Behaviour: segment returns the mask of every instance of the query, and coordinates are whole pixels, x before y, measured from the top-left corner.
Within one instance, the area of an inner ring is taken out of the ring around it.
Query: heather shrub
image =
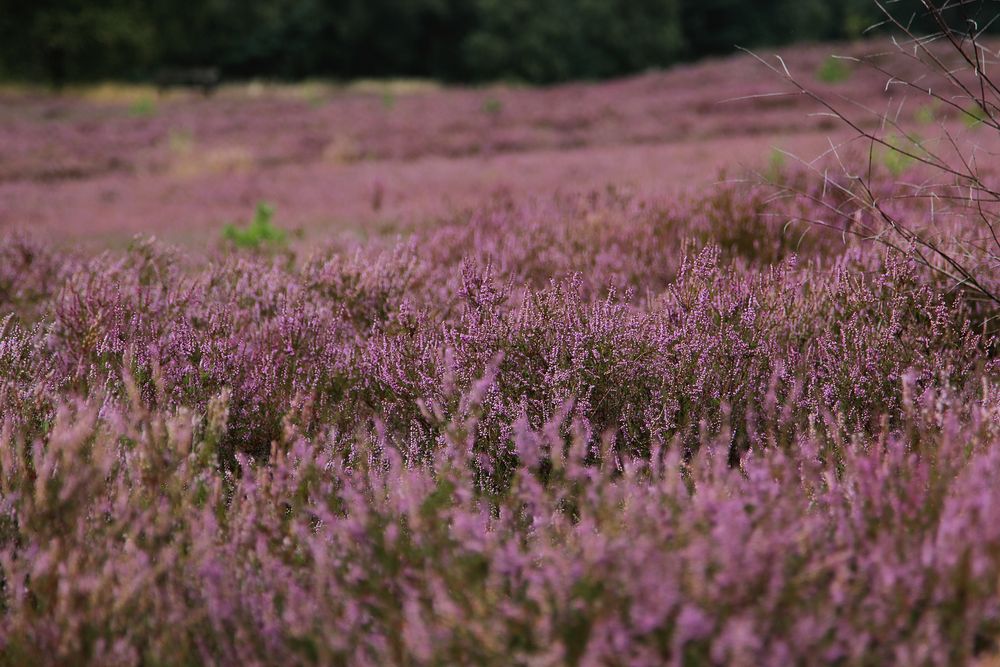
[[[4,418],[33,436],[44,434],[46,422],[51,412],[51,401],[60,387],[50,360],[38,353],[43,332],[40,327],[26,327],[17,321],[12,314],[0,321],[0,404],[5,405]]]
[[[23,238],[0,251],[21,258],[23,245],[56,270],[5,273],[13,295],[0,331],[0,664],[795,664],[962,664],[993,649],[1000,631],[1000,538],[993,515],[1000,423],[996,344],[976,307],[904,250],[851,241],[835,211],[851,199],[790,167],[781,177],[811,189],[812,199],[769,199],[762,188],[738,186],[669,203],[613,191],[530,201],[494,200],[466,215],[415,230],[409,239],[322,250],[311,256],[221,252],[186,254],[154,241],[138,241],[125,251],[76,260]],[[790,234],[796,220],[826,216],[832,229]]]
[[[823,272],[817,264],[800,267],[793,260],[763,272],[719,265],[720,251],[710,248],[684,262],[678,279],[657,299],[639,308],[613,293],[598,301],[590,300],[580,280],[555,281],[548,287],[514,295],[487,272],[465,267],[460,317],[443,325],[419,316],[405,335],[376,334],[360,356],[362,401],[412,456],[434,446],[442,436],[426,413],[430,404],[447,417],[462,416],[460,401],[446,389],[471,386],[492,367],[494,380],[484,387],[476,446],[507,467],[513,462],[509,439],[511,425],[521,418],[537,427],[559,414],[583,428],[591,447],[609,435],[617,448],[635,455],[677,440],[689,452],[703,434],[729,429],[733,456],[778,430],[772,419],[780,406],[785,431],[826,424],[831,414],[838,434],[875,433],[886,418],[895,425],[905,377],[914,391],[947,386],[961,387],[982,372],[991,342],[974,333],[961,303],[949,302],[921,281],[914,265],[901,258],[873,259],[854,252]]]
[[[425,277],[426,271],[412,245],[402,243],[386,251],[378,253],[355,251],[352,255],[334,254],[329,256],[324,253],[313,258],[303,271],[302,279],[310,292],[340,311],[342,316],[356,327],[359,334],[365,334],[377,326],[385,326],[399,316],[401,308],[405,313],[404,300],[417,298],[418,284]]]
[[[220,475],[205,454],[224,425],[224,399],[201,420],[186,412],[106,411],[103,417],[83,406],[62,408],[49,437],[30,449],[8,425],[3,436],[5,610],[0,627],[6,661],[263,663],[279,659],[292,662],[382,664],[389,662],[506,664],[531,660],[639,664],[672,661],[778,665],[817,658],[848,664],[879,662],[961,663],[991,645],[998,619],[995,581],[1000,572],[1000,543],[994,521],[997,426],[995,389],[962,406],[946,391],[910,395],[905,414],[909,435],[894,431],[843,441],[838,466],[823,462],[817,441],[801,432],[790,447],[755,450],[729,465],[725,440],[707,438],[691,459],[666,446],[640,458],[590,450],[576,428],[567,448],[557,425],[515,424],[513,442],[521,461],[505,495],[478,493],[469,436],[477,427],[477,416],[449,424],[438,452],[420,464],[409,463],[377,441],[359,440],[347,451],[290,432],[268,467],[254,467],[242,458],[238,472]]]
[[[829,215],[812,221],[826,226],[834,216],[844,232],[904,252],[982,312],[986,323],[995,321],[1000,299],[996,280],[1000,239],[996,233],[998,192],[994,168],[977,155],[990,151],[999,127],[994,112],[1000,92],[989,71],[996,52],[985,39],[981,25],[991,25],[997,17],[987,3],[953,3],[925,0],[917,14],[907,14],[909,8],[878,4],[885,26],[896,32],[889,52],[842,58],[836,62],[851,62],[882,79],[888,101],[885,112],[803,82],[779,56],[774,60],[757,59],[790,86],[791,93],[818,104],[824,115],[840,120],[853,136],[851,141],[830,145],[839,165],[839,178],[831,181],[823,166],[811,161],[802,163],[822,179],[824,196],[829,187],[839,190],[849,205],[828,210]],[[925,139],[915,133],[907,119],[926,120],[927,109],[944,109],[935,135]],[[822,204],[822,198],[791,184],[786,193]],[[864,146],[862,159],[839,154],[842,147],[850,143]],[[879,162],[893,178],[885,180],[873,167]],[[953,122],[956,117],[965,124],[964,130]],[[909,174],[914,167],[920,167],[919,174]],[[905,173],[908,184],[898,183]],[[847,187],[835,181],[850,181]]]
[[[54,253],[51,249],[23,233],[7,233],[0,236],[0,314],[14,313],[26,320],[34,319],[36,308],[43,307],[45,302],[51,297],[73,264],[72,258]]]
[[[994,88],[971,88],[966,37],[937,61],[957,32],[942,29],[939,39],[912,41],[896,81],[960,91],[851,126],[865,142],[832,143],[825,159],[801,162],[776,151],[765,170],[677,196],[638,195],[622,187],[528,197],[511,188],[443,218],[404,220],[393,170],[370,172],[343,192],[404,237],[372,234],[318,249],[288,239],[264,204],[247,227],[228,226],[218,247],[182,250],[150,239],[98,255],[65,251],[23,235],[0,235],[0,665],[790,665],[980,665],[1000,654],[1000,371],[996,333],[996,173],[958,143],[922,142],[904,122],[937,123],[947,134],[973,119],[977,142],[995,125]],[[615,100],[584,86],[537,92],[443,91],[444,105],[422,97],[328,100],[305,115],[271,99],[265,115],[236,104],[227,123],[190,125],[202,144],[260,135],[259,161],[289,174],[344,142],[325,134],[332,126],[377,158],[587,145],[596,157],[610,144],[720,135],[722,125],[786,128],[787,115],[806,108],[788,97],[760,97],[742,80],[729,118],[704,112],[709,102],[673,87],[644,102],[619,102],[663,80],[647,75],[614,85]],[[843,120],[883,104],[894,90],[878,82],[900,61],[882,56],[805,63],[827,94],[848,75],[867,94]],[[181,116],[172,103],[79,163],[115,172],[154,166],[162,156],[120,159],[136,146],[170,145],[166,129]],[[37,173],[73,173],[75,158],[46,160]],[[234,184],[234,199],[257,190],[253,177],[205,182]],[[685,104],[705,119],[668,128]],[[303,130],[272,141],[274,118]],[[29,141],[20,162],[7,171],[16,176],[37,156]],[[678,73],[678,82],[712,73],[697,66]],[[827,99],[798,85],[809,104]]]
[[[610,189],[580,195],[516,202],[507,197],[495,197],[488,205],[440,225],[426,233],[425,251],[429,253],[431,264],[458,268],[466,258],[491,267],[501,279],[543,287],[551,278],[563,278],[578,272],[594,292],[604,291],[612,281],[621,288],[632,285],[648,289],[660,289],[676,273],[678,243],[683,240],[678,216],[667,206],[648,211],[643,202],[625,193]]]
[[[84,396],[99,392],[119,401],[127,395],[126,372],[145,404],[203,409],[223,389],[230,391],[229,449],[266,457],[289,417],[306,426],[309,433],[333,426],[341,430],[384,428],[420,452],[435,446],[441,431],[424,413],[433,408],[455,417],[460,395],[498,359],[497,379],[484,403],[482,447],[488,452],[508,448],[510,425],[523,416],[536,428],[571,403],[567,417],[585,425],[594,443],[610,431],[621,448],[636,453],[678,437],[690,447],[704,428],[717,433],[729,419],[735,453],[759,437],[745,422],[776,402],[793,401],[800,419],[820,420],[824,409],[838,415],[846,432],[871,432],[898,408],[899,379],[908,372],[921,387],[965,384],[993,343],[974,332],[968,309],[938,292],[915,263],[850,248],[837,259],[789,257],[777,264],[747,262],[715,245],[697,252],[691,242],[673,242],[687,249],[671,279],[634,270],[649,265],[644,246],[613,247],[614,263],[633,271],[622,289],[613,278],[602,285],[576,271],[573,258],[531,278],[470,260],[455,266],[437,255],[449,237],[435,233],[394,250],[318,255],[298,268],[278,259],[241,257],[214,262],[207,271],[194,270],[182,257],[154,243],[140,243],[122,257],[102,256],[81,267],[53,297],[50,325],[38,344],[54,367],[49,385]],[[559,239],[537,244],[540,253],[561,247]],[[609,217],[604,224],[632,225],[631,218]],[[498,257],[491,239],[481,257]],[[623,203],[615,200],[604,214],[612,217]],[[460,236],[456,253],[470,241]]]
[[[828,251],[831,240],[822,234],[806,235],[794,208],[794,202],[775,202],[773,188],[748,188],[744,182],[721,185],[703,196],[694,198],[688,210],[682,216],[689,221],[691,229],[688,233],[702,245],[710,244],[718,246],[727,258],[736,258],[766,266],[794,256],[804,256]],[[772,160],[769,166],[774,179],[780,181],[791,180],[798,174]]]
[[[468,258],[489,266],[499,279],[541,287],[554,278],[562,279],[576,274],[587,294],[605,294],[610,284],[639,298],[657,294],[675,279],[684,255],[707,245],[719,246],[726,261],[737,258],[764,267],[793,255],[810,256],[840,252],[855,239],[843,240],[836,218],[829,230],[815,229],[805,223],[836,204],[836,192],[828,192],[820,203],[776,197],[775,187],[748,186],[744,181],[722,184],[707,191],[696,191],[676,200],[644,200],[620,188],[520,202],[501,196],[469,214],[461,215],[418,235],[423,241],[417,249],[427,254],[430,266],[452,269]],[[804,183],[820,192],[822,187],[809,171],[792,167],[779,169],[781,183]],[[458,284],[447,276],[438,281],[457,292]]]

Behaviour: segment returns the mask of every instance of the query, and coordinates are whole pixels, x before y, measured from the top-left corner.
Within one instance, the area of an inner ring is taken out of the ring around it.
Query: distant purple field
[[[285,225],[305,229],[311,239],[363,233],[377,225],[416,223],[480,204],[491,192],[510,191],[521,197],[541,197],[602,187],[608,183],[629,186],[647,196],[668,196],[717,181],[721,171],[765,165],[775,146],[811,158],[844,138],[840,127],[813,102],[799,95],[771,95],[787,89],[748,56],[737,56],[600,84],[569,84],[541,90],[495,87],[398,92],[390,85],[370,92],[313,87],[269,90],[246,87],[223,90],[211,99],[185,92],[158,97],[154,91],[111,91],[102,96],[0,92],[0,228],[27,228],[59,243],[122,244],[135,233],[153,234],[176,243],[200,245],[224,224],[244,219],[259,199],[272,202]],[[849,94],[867,107],[882,110],[895,98],[886,92],[884,76],[857,66],[843,82],[827,83],[816,79],[832,49],[857,54],[873,46],[797,47],[784,54],[795,71],[831,95]]]
[[[892,152],[880,153],[864,192],[900,220],[920,221],[942,251],[964,257],[983,247],[978,293],[952,283],[949,264],[887,234],[878,244],[857,231],[881,223],[870,211],[852,208],[858,180],[835,172],[844,151],[811,168],[772,162],[768,184],[725,183],[676,197],[612,186],[485,192],[475,203],[359,240],[315,235],[291,245],[262,219],[221,239],[219,227],[200,231],[201,249],[137,237],[128,247],[96,254],[44,233],[5,231],[0,248],[0,665],[793,665],[957,665],[990,659],[1000,637],[1000,379],[994,304],[981,296],[1000,287],[975,206],[920,197],[929,176]],[[365,150],[409,159],[408,151],[446,151],[447,127],[427,134],[372,130]],[[0,189],[44,192],[31,135]],[[128,133],[111,133],[105,167],[134,159]],[[518,91],[545,115],[556,91]],[[643,79],[591,89],[610,98]],[[478,91],[451,94],[460,117]],[[539,130],[525,141],[547,143],[563,130]],[[379,209],[378,190],[363,205]]]

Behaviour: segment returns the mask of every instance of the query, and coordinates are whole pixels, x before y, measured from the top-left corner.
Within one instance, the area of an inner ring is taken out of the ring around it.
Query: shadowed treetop
[[[56,83],[103,79],[148,80],[167,68],[217,67],[226,78],[262,77],[293,78],[421,77],[464,82],[504,79],[539,83],[610,77],[731,50],[736,46],[753,47],[801,41],[855,38],[880,18],[879,10],[871,0],[848,0],[838,3],[815,0],[217,0],[196,3],[167,0],[151,3],[134,0],[0,0],[0,78]],[[997,3],[980,0],[963,4],[962,11],[986,24]],[[900,16],[920,15],[918,0],[892,3],[892,11]]]

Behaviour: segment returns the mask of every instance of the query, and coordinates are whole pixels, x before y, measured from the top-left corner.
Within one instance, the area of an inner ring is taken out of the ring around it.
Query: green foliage
[[[137,117],[149,117],[155,115],[156,111],[156,105],[153,99],[146,97],[148,98],[141,98],[130,105],[128,111],[130,116]]]
[[[264,247],[278,247],[284,244],[287,236],[286,232],[273,224],[274,209],[269,203],[259,202],[253,218],[247,226],[243,227],[227,224],[223,230],[223,238],[238,247],[252,249],[260,249]]]
[[[645,0],[214,0],[207,2],[120,0],[37,0],[32,2],[0,0],[0,75],[62,82],[104,79],[153,79],[160,70],[213,66],[226,77],[347,78],[405,76],[467,81],[508,79],[538,83],[606,77],[668,65],[682,59],[732,51],[735,46],[756,47],[805,40],[857,38],[883,17],[872,0]],[[918,0],[902,0],[887,5],[893,15],[919,32],[930,28]],[[972,13],[980,25],[990,25],[994,9],[977,8]]]
[[[768,161],[768,165],[764,175],[769,182],[779,182],[785,170],[786,164],[786,157],[784,152],[774,147],[771,152]]]
[[[482,105],[483,112],[492,116],[497,116],[503,111],[503,104],[498,98],[490,97],[485,99]]]
[[[962,115],[962,119],[966,126],[971,129],[980,126],[989,119],[987,112],[977,103],[975,103],[965,109]]]
[[[919,123],[923,125],[928,125],[932,123],[936,120],[936,109],[937,105],[931,104],[926,104],[919,107],[914,114],[914,119]]]
[[[182,128],[180,129],[171,129],[168,135],[168,144],[171,151],[177,154],[185,154],[190,152],[193,148],[195,144],[195,138],[192,132],[187,129]]]
[[[828,39],[837,35],[833,21],[836,4],[817,0],[685,0],[682,4],[682,31],[687,44],[689,56],[696,57],[704,54],[725,53],[732,51],[736,46],[747,47],[787,43],[793,39],[802,40]]]
[[[864,13],[855,11],[848,11],[844,17],[843,22],[843,28],[844,36],[854,39],[862,37],[871,24],[870,19]]]
[[[680,23],[681,5],[677,0],[476,0],[475,25],[462,42],[462,56],[470,76],[476,79],[511,78],[535,82],[551,82],[574,78],[597,78],[674,62],[681,55],[684,42]]]
[[[140,0],[104,0],[97,2],[82,0],[41,0],[37,2],[13,2],[0,0],[0,69],[13,73],[20,78],[46,78],[57,86],[69,81],[107,77],[128,78],[150,66],[155,59],[156,29],[152,17]]]
[[[848,80],[852,73],[850,66],[842,59],[831,56],[822,63],[816,73],[817,79],[823,82],[832,84],[841,83]]]
[[[885,139],[888,146],[884,147],[881,157],[882,163],[894,177],[898,177],[916,162],[915,155],[920,154],[919,137],[909,137],[904,140],[894,135]]]

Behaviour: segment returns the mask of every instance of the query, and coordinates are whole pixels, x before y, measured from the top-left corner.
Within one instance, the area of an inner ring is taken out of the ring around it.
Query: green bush
[[[817,79],[825,83],[840,83],[849,79],[852,73],[851,69],[844,60],[831,56],[825,60],[816,73]]]
[[[153,116],[156,112],[156,104],[151,98],[142,98],[131,104],[128,110],[130,116],[142,118]]]
[[[914,112],[914,119],[919,123],[923,125],[928,125],[934,122],[937,116],[937,105],[931,104],[923,104]]]
[[[903,139],[893,135],[886,139],[887,145],[882,153],[882,163],[894,177],[898,177],[916,162],[915,154],[920,154],[919,138],[913,139],[909,138]]]
[[[974,128],[982,125],[989,117],[985,110],[978,104],[973,104],[964,110],[962,117],[963,121],[968,128]]]
[[[224,239],[238,247],[252,249],[259,249],[263,247],[272,247],[284,245],[287,236],[286,232],[273,224],[274,209],[269,203],[261,202],[257,206],[253,219],[247,226],[239,227],[228,223],[223,230]]]

